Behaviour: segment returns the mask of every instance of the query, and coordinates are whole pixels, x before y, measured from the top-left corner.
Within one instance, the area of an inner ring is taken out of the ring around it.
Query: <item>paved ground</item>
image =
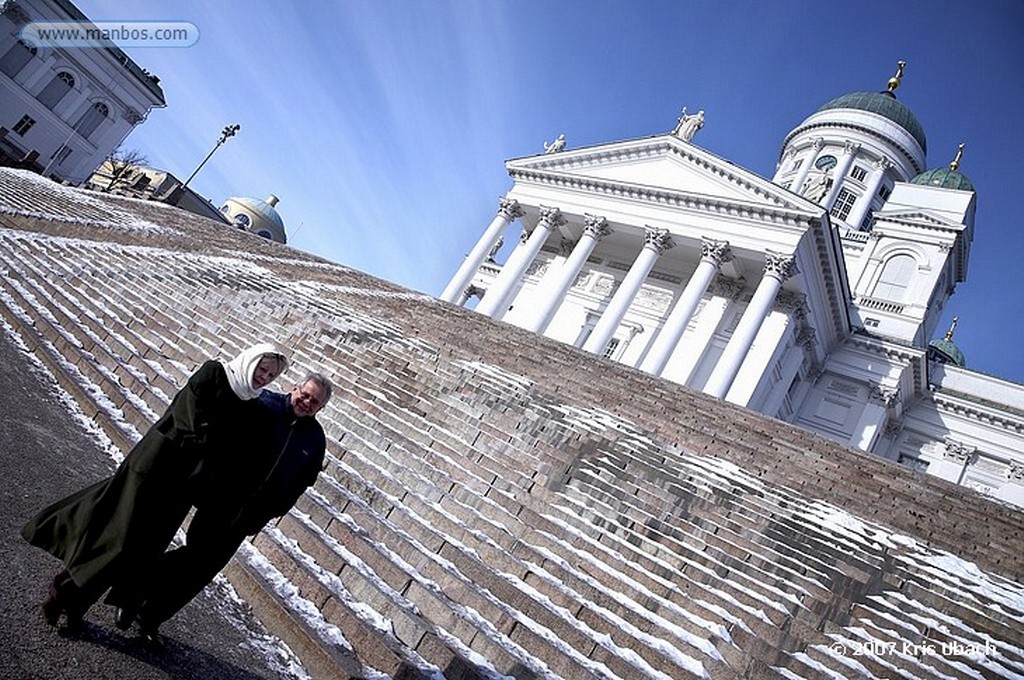
[[[112,609],[100,603],[89,613],[85,637],[67,638],[42,620],[38,607],[49,579],[60,567],[58,560],[26,543],[19,534],[23,522],[45,505],[111,473],[112,459],[59,402],[49,378],[18,349],[4,329],[0,330],[0,547],[0,679],[88,680],[165,678],[207,680],[249,680],[295,677],[288,669],[288,659],[273,655],[276,648],[242,607],[221,596],[201,595],[164,627],[166,648],[159,654],[144,647],[132,633],[122,633],[112,626]]]

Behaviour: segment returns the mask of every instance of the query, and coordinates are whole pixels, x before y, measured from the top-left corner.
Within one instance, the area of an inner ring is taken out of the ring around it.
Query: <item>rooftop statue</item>
[[[564,134],[560,134],[554,141],[549,144],[546,141],[544,144],[545,154],[549,154],[563,151],[566,143]]]
[[[683,107],[675,129],[671,133],[683,140],[688,142],[692,140],[697,131],[703,127],[705,118],[704,110],[700,110],[697,114],[688,115],[686,111],[686,107]]]

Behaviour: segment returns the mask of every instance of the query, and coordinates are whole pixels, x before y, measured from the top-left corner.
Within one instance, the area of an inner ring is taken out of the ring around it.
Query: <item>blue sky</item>
[[[706,111],[707,121],[694,143],[760,175],[771,178],[784,136],[825,102],[847,92],[882,90],[900,58],[908,62],[899,98],[915,112],[928,134],[928,167],[946,166],[961,141],[967,144],[961,168],[979,190],[976,232],[968,275],[947,308],[943,329],[954,314],[961,318],[955,338],[973,369],[1024,383],[1024,364],[1018,352],[1024,333],[1024,219],[1016,201],[1024,187],[1024,3],[1014,0],[875,2],[750,1],[466,0],[221,1],[75,0],[91,19],[187,21],[199,27],[200,40],[189,48],[129,48],[138,64],[161,77],[167,100],[124,144],[145,152],[151,163],[186,178],[209,151],[226,124],[242,125],[191,183],[218,206],[227,197],[277,195],[292,245],[422,292],[438,294],[497,210],[497,200],[510,186],[503,161],[544,151],[543,144],[563,132],[571,148],[671,131],[682,106]]]

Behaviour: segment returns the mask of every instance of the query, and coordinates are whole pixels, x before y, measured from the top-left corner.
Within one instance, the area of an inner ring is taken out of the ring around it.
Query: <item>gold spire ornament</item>
[[[952,341],[955,330],[958,323],[958,317],[954,316],[952,320],[951,325],[945,336],[945,341],[950,342]]]
[[[903,72],[906,65],[906,61],[900,60],[898,63],[898,67],[894,76],[888,80],[887,86],[888,92],[892,93],[900,86],[903,75]]]
[[[950,162],[949,167],[951,171],[957,171],[959,167],[965,145],[964,143],[960,143],[956,154],[955,158]]]

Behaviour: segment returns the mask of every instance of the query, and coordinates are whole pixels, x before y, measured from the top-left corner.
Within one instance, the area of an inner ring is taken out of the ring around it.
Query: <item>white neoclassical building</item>
[[[928,169],[925,132],[914,114],[894,95],[902,75],[903,63],[884,91],[851,93],[825,103],[785,138],[774,178],[763,178],[701,148],[693,140],[705,120],[704,114],[682,115],[671,133],[569,150],[561,137],[539,154],[506,162],[513,183],[487,228],[440,296],[460,306],[475,301],[476,311],[805,428],[838,441],[976,489],[997,498],[1024,506],[1024,386],[970,371],[949,330],[936,328],[956,284],[965,280],[974,228],[976,192],[960,168],[962,149],[950,151],[951,163]],[[518,235],[519,242],[502,264],[493,260],[501,243]]]
[[[37,46],[23,38],[23,29],[31,22],[62,21],[88,22],[88,18],[68,0],[7,0],[0,3],[0,160],[6,165],[18,165],[76,185],[83,183],[137,125],[143,122],[151,109],[166,106],[165,98],[158,79],[141,68],[118,47],[70,48]]]

